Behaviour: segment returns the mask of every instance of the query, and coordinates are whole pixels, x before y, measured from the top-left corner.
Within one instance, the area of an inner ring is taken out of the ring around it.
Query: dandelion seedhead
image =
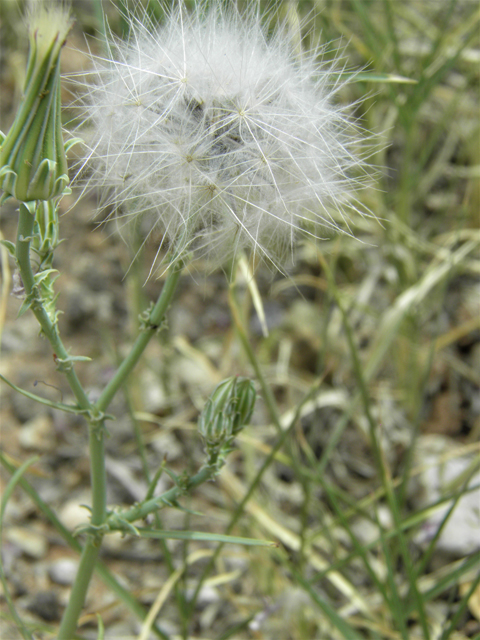
[[[107,58],[92,57],[96,83],[87,85],[86,114],[92,126],[91,155],[94,160],[92,182],[109,194],[104,204],[116,213],[120,226],[132,222],[141,228],[146,239],[159,229],[161,241],[177,255],[186,250],[205,255],[217,265],[240,250],[249,249],[275,263],[292,246],[300,231],[320,238],[322,228],[348,230],[348,213],[361,209],[350,197],[366,176],[365,164],[354,150],[361,138],[359,128],[342,107],[333,105],[333,96],[342,84],[341,73],[320,61],[320,49],[301,55],[281,27],[270,37],[255,11],[242,15],[222,9],[206,9],[202,4],[189,14],[181,2],[158,27],[129,15],[130,37],[126,43],[110,38]]]

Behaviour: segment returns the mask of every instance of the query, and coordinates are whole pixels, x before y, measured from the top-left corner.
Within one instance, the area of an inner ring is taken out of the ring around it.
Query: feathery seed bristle
[[[148,237],[158,228],[163,240],[175,253],[188,249],[208,256],[213,263],[218,264],[246,247],[275,262],[302,231],[317,237],[319,228],[344,229],[349,212],[359,210],[347,197],[364,183],[368,170],[355,150],[361,136],[358,128],[342,107],[333,105],[332,96],[339,88],[338,74],[318,62],[319,50],[298,56],[281,29],[268,39],[259,17],[251,11],[246,17],[217,10],[202,11],[201,5],[190,15],[182,5],[167,16],[165,23],[156,29],[129,15],[131,34],[128,42],[109,41],[111,59],[92,58],[97,84],[88,86],[85,102],[87,118],[92,126],[91,153],[94,163],[92,183],[109,191],[105,204],[112,205],[120,223],[140,224]]]

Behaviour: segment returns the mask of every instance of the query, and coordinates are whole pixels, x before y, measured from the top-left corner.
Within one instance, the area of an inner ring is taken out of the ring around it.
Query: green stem
[[[70,597],[62,618],[57,640],[70,640],[75,634],[80,614],[84,605],[90,581],[94,571],[101,545],[103,534],[99,532],[97,537],[89,537],[83,549],[77,573]],[[106,483],[105,454],[105,429],[103,421],[89,423],[89,443],[92,503],[91,512],[91,526],[101,527],[106,518],[106,496],[107,492]]]
[[[156,512],[163,507],[170,506],[179,497],[185,493],[187,493],[192,489],[210,479],[215,475],[216,469],[209,466],[205,466],[195,475],[190,478],[182,485],[175,486],[161,495],[127,509],[116,516],[119,522],[124,521],[132,523],[138,520],[146,518],[151,513]]]
[[[100,526],[104,522],[106,515],[106,482],[104,436],[105,428],[101,413],[90,403],[70,361],[69,366],[61,367],[65,375],[80,408],[84,410],[89,418],[89,440],[92,500],[92,510],[91,521],[93,526]],[[45,309],[40,294],[37,290],[30,260],[30,248],[34,226],[34,216],[26,205],[21,204],[17,236],[16,253],[17,262],[27,299],[31,299],[31,307],[58,360],[68,364],[69,355],[60,338],[56,325],[52,322]],[[89,583],[94,570],[101,542],[101,538],[88,541],[82,553],[81,560],[69,602],[63,616],[58,636],[59,640],[71,640],[75,633],[79,616],[84,603]]]
[[[182,266],[176,264],[171,267],[161,294],[150,314],[146,328],[138,337],[129,354],[120,366],[115,375],[104,390],[94,408],[95,413],[102,414],[137,363],[150,340],[161,323],[175,291],[180,275]],[[81,558],[76,580],[66,609],[63,616],[57,640],[70,640],[74,635],[93,571],[98,557],[102,536],[99,531],[98,537],[90,538],[85,545]],[[91,522],[93,526],[100,527],[106,520],[106,483],[104,441],[104,428],[97,428],[92,423],[90,430],[90,454],[92,474],[92,509]],[[181,492],[175,487],[171,492],[172,498]]]
[[[101,540],[97,541],[91,539],[86,544],[82,552],[79,566],[76,578],[72,589],[67,607],[64,613],[58,633],[57,640],[72,640],[76,632],[79,617],[81,613],[90,581],[93,574],[100,549]]]
[[[59,361],[68,361],[69,355],[61,340],[56,327],[47,314],[40,298],[36,292],[35,283],[30,260],[30,246],[33,234],[35,217],[24,204],[20,204],[20,211],[17,235],[16,258],[26,296],[32,298],[31,308],[44,333],[51,345],[55,355]],[[91,411],[93,407],[89,401],[80,383],[72,366],[63,370],[80,408],[86,411]]]
[[[25,291],[26,299],[30,301],[30,306],[52,347],[57,360],[62,363],[59,368],[65,375],[80,408],[84,411],[89,423],[89,444],[92,498],[91,525],[98,528],[97,535],[89,537],[82,552],[79,567],[68,604],[63,615],[58,635],[58,640],[70,640],[75,634],[80,614],[84,604],[89,584],[97,561],[103,535],[100,530],[106,519],[106,480],[103,412],[107,407],[138,361],[150,340],[161,323],[171,301],[184,263],[176,262],[170,269],[162,293],[149,315],[146,328],[138,337],[129,354],[101,395],[96,405],[91,404],[74,370],[72,361],[60,338],[56,325],[47,313],[40,293],[36,286],[30,260],[30,251],[34,228],[35,217],[27,206],[20,204],[20,214],[17,235],[16,258]],[[188,483],[188,488],[204,481],[212,473],[206,474],[201,472]],[[169,494],[169,498],[174,499],[182,490],[176,486]]]
[[[94,408],[97,413],[101,415],[135,366],[156,330],[161,323],[175,291],[181,271],[181,265],[174,264],[170,270],[160,296],[149,316],[147,327],[138,337],[129,354],[120,366],[115,375],[104,390]],[[98,555],[101,543],[101,533],[98,538],[90,539],[86,544],[83,551],[76,580],[66,609],[62,621],[57,640],[70,640],[75,632],[79,615],[83,606],[89,584]],[[92,509],[91,524],[98,527],[105,523],[106,516],[106,509],[105,502],[106,490],[105,477],[104,432],[103,428],[98,429],[92,424],[90,431],[90,454],[92,474]]]
[[[264,474],[268,469],[274,460],[278,452],[282,447],[290,435],[300,416],[302,407],[314,394],[318,389],[313,386],[310,391],[299,404],[295,413],[290,423],[280,433],[277,441],[264,461],[262,465],[251,482],[246,493],[239,503],[225,531],[226,536],[230,534],[243,513],[246,505],[259,485]],[[190,611],[192,614],[201,588],[206,578],[213,568],[217,559],[225,543],[219,543],[216,548],[214,553],[205,567],[198,581],[197,586],[189,603]]]
[[[19,484],[32,501],[49,521],[69,546],[70,548],[78,553],[82,553],[82,548],[79,542],[59,520],[52,509],[45,503],[35,490],[29,483],[23,475],[19,480]],[[116,596],[139,618],[143,620],[147,617],[147,612],[143,607],[126,588],[122,586],[101,561],[98,561],[95,566],[95,571],[106,586],[111,589]],[[12,476],[16,471],[16,469],[0,451],[0,463]],[[163,638],[163,640],[168,640],[167,636],[154,624],[153,629],[159,638]]]
[[[160,296],[152,310],[148,319],[147,326],[137,338],[130,352],[121,365],[114,376],[110,381],[103,391],[95,406],[98,411],[102,412],[106,410],[118,390],[136,365],[147,345],[161,324],[165,314],[170,304],[177,285],[183,267],[183,263],[175,262],[170,268],[163,288]]]

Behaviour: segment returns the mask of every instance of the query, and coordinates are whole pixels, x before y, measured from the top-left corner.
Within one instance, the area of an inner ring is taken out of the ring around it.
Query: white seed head
[[[301,231],[320,238],[320,227],[349,229],[344,220],[358,208],[349,197],[366,177],[365,164],[355,152],[360,136],[359,129],[343,108],[334,105],[333,96],[341,84],[339,71],[319,62],[319,49],[300,56],[283,29],[268,37],[259,17],[252,11],[243,16],[218,9],[203,11],[201,5],[190,15],[181,3],[158,28],[129,16],[131,32],[128,42],[110,41],[107,59],[92,58],[97,83],[89,86],[85,102],[88,119],[93,127],[91,155],[94,159],[93,184],[109,190],[105,203],[114,210],[121,225],[131,222],[141,227],[147,238],[159,230],[161,242],[177,253],[187,249],[206,256],[214,265],[247,248],[278,264],[286,249],[290,249]]]

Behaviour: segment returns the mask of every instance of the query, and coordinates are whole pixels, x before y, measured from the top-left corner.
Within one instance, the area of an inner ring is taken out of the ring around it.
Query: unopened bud
[[[41,9],[33,13],[30,20],[29,36],[30,44],[25,84],[22,100],[12,127],[2,143],[0,150],[0,185],[4,192],[4,197],[12,196],[22,202],[37,200],[48,200],[62,195],[69,181],[67,170],[66,152],[61,130],[60,65],[60,52],[72,23],[66,11],[62,9]]]
[[[221,382],[215,389],[207,401],[198,421],[198,429],[208,444],[217,445],[231,439],[248,424],[253,413],[256,397],[254,385],[249,379],[240,377],[231,377]]]

